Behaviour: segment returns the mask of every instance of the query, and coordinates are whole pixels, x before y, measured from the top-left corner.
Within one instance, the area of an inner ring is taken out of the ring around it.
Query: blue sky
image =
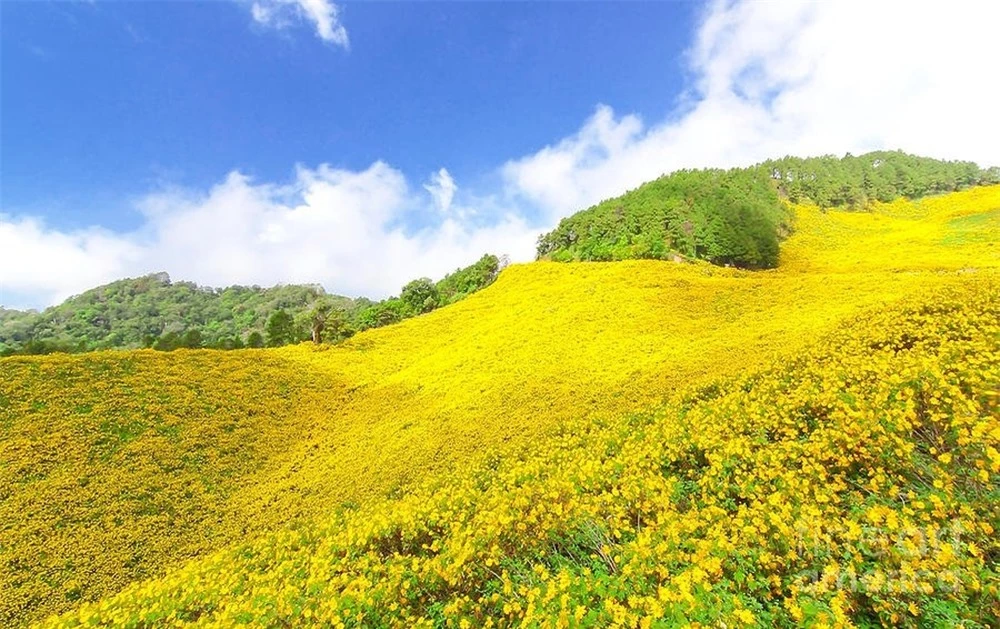
[[[676,168],[748,164],[768,157],[898,148],[933,156],[1000,164],[1000,125],[990,125],[998,89],[972,60],[992,58],[992,28],[1000,19],[996,6],[959,0],[948,4],[769,2],[396,2],[336,3],[332,0],[250,0],[198,2],[97,2],[0,1],[0,306],[43,307],[105,281],[157,271],[206,284],[320,282],[333,292],[385,296],[420,274],[437,277],[490,251],[529,261],[536,236],[564,216]]]
[[[680,56],[690,42],[697,6],[690,3],[576,3],[364,3],[345,5],[341,20],[350,26],[349,50],[314,37],[307,22],[281,32],[257,26],[244,6],[223,2],[18,3],[3,4],[3,190],[5,207],[35,209],[59,228],[81,228],[97,221],[110,228],[135,228],[140,218],[122,206],[127,197],[160,185],[208,186],[234,168],[264,181],[290,177],[294,163],[324,164],[357,170],[383,158],[410,177],[422,178],[445,165],[455,178],[472,182],[511,155],[521,155],[573,132],[598,103],[655,117],[665,116],[685,82]]]

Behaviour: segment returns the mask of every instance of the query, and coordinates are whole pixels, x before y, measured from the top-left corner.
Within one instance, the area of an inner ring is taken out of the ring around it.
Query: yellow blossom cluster
[[[995,425],[975,422],[951,449],[936,446],[918,484],[905,484],[884,465],[866,477],[838,476],[815,447],[833,456],[865,438],[905,463],[922,451],[914,438],[897,443],[863,422],[839,432],[839,422],[893,417],[873,390],[858,388],[854,410],[833,413],[852,380],[822,371],[793,391],[805,401],[740,376],[791,360],[856,366],[871,378],[908,375],[899,391],[928,380],[912,357],[948,383],[947,359],[922,346],[956,334],[940,322],[983,336],[982,308],[992,308],[1000,237],[1000,186],[894,203],[856,214],[797,207],[797,232],[784,244],[780,269],[758,272],[655,261],[515,265],[488,289],[429,315],[364,333],[337,347],[302,346],[256,351],[103,352],[79,356],[17,357],[0,360],[0,625],[18,625],[76,608],[54,623],[161,624],[180,622],[369,625],[384,616],[387,624],[550,624],[766,623],[779,618],[835,619],[857,614],[857,590],[844,593],[845,579],[884,594],[907,583],[907,606],[872,609],[873,619],[952,613],[944,602],[928,611],[920,575],[940,564],[955,592],[978,578],[983,600],[989,601],[989,575],[979,569],[996,550],[980,529],[957,534],[973,546],[943,550],[954,529],[912,530],[922,512],[938,519],[964,505],[978,527],[980,506],[994,500]],[[848,477],[866,496],[888,496],[889,487],[907,487],[909,515],[891,501],[855,520],[844,516]],[[965,315],[885,308],[892,303],[927,296],[960,304]],[[995,392],[976,398],[965,384],[933,391],[965,399],[969,414],[996,407]],[[956,494],[948,469],[973,472],[980,503]],[[989,344],[967,359],[967,372],[986,378],[996,363]],[[859,338],[884,348],[886,364],[870,361]],[[909,542],[922,551],[917,564],[892,553]],[[886,322],[904,312],[918,337]],[[876,309],[884,324],[844,321]],[[955,448],[981,448],[977,468]],[[869,549],[868,564],[847,561],[858,548]],[[922,409],[923,397],[898,401]]]

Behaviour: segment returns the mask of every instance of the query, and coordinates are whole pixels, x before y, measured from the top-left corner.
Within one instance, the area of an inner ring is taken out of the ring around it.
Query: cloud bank
[[[290,182],[256,182],[235,171],[207,191],[153,192],[139,203],[146,224],[134,234],[115,234],[96,228],[75,232],[55,231],[36,218],[5,216],[0,225],[0,304],[45,306],[104,281],[163,269],[180,278],[216,286],[234,283],[321,282],[332,292],[381,296],[395,292],[406,280],[423,275],[437,277],[488,252],[530,260],[536,236],[564,216],[677,168],[743,165],[786,154],[811,155],[897,148],[934,157],[977,160],[982,165],[1000,165],[1000,130],[994,111],[1000,89],[990,75],[993,31],[1000,18],[1000,7],[990,3],[844,3],[718,2],[707,7],[688,53],[690,86],[668,118],[648,124],[635,114],[619,115],[601,104],[576,133],[497,167],[502,185],[496,190],[463,190],[444,167],[416,187],[390,165],[380,161],[360,171],[299,167]],[[342,28],[325,0],[289,2],[256,2],[264,22],[278,23],[280,11],[294,10],[314,21],[318,35],[336,44]],[[404,227],[414,215],[424,227],[414,231]]]

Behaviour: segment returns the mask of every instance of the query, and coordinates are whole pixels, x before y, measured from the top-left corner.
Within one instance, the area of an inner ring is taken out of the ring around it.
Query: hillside
[[[326,294],[321,286],[291,285],[267,288],[235,286],[222,289],[200,286],[192,282],[172,281],[166,272],[141,277],[121,280],[86,291],[42,312],[6,310],[0,317],[0,352],[47,353],[51,351],[85,351],[114,348],[134,349],[152,346],[158,342],[162,348],[170,338],[169,348],[187,343],[199,347],[242,347],[255,331],[263,340],[268,319],[276,310],[284,309],[294,316],[305,314],[318,299],[327,298],[348,311],[355,307],[350,298]]]
[[[268,288],[235,286],[219,289],[188,282],[173,282],[165,272],[118,281],[91,289],[40,312],[0,309],[0,356],[18,354],[76,353],[104,349],[129,349],[148,348],[169,351],[180,348],[234,349],[284,346],[309,339],[337,342],[361,330],[388,325],[464,298],[493,282],[503,263],[498,257],[487,254],[471,265],[458,269],[435,282],[427,278],[417,278],[402,288],[401,295],[376,302],[363,297],[355,299],[327,293],[320,285],[281,285]]]
[[[290,626],[689,626],[875,626],[879,625],[988,626],[1000,613],[997,553],[1000,398],[1000,285],[994,274],[854,318],[785,364],[700,387],[689,387],[646,414],[568,423],[520,458],[475,465],[435,476],[411,493],[235,545],[147,584],[138,584],[109,599],[44,623],[45,627],[164,624]]]
[[[859,156],[803,158],[786,157],[743,168],[724,170],[682,170],[667,175],[563,219],[554,230],[538,238],[537,257],[560,261],[687,258],[705,260],[715,264],[755,269],[776,267],[779,259],[779,243],[791,229],[786,200],[829,208],[864,209],[873,203],[945,193],[974,186],[1000,184],[1000,168],[982,169],[973,162],[945,161],[911,155],[898,151],[878,151]]]
[[[359,625],[374,618],[482,623],[486,615],[515,620],[577,614],[599,625],[654,612],[713,623],[757,613],[762,622],[790,622],[797,614],[854,613],[863,602],[833,600],[821,582],[794,584],[811,570],[853,566],[849,544],[864,513],[906,524],[925,521],[892,498],[900,487],[928,505],[926,525],[942,526],[960,512],[973,528],[959,554],[920,569],[953,569],[956,577],[989,588],[989,553],[997,553],[983,505],[995,499],[996,449],[997,269],[1000,265],[1000,186],[872,206],[869,213],[825,212],[810,206],[794,207],[795,233],[782,244],[779,268],[761,273],[716,266],[640,260],[570,265],[545,262],[509,267],[491,286],[457,303],[393,326],[363,332],[336,346],[296,346],[260,351],[99,352],[80,356],[10,357],[0,362],[0,541],[6,570],[0,572],[0,624],[31,622],[114,594],[138,580],[178,571],[57,621],[158,622],[170,617],[203,622],[255,619],[269,624],[308,623],[315,614]],[[921,395],[938,396],[932,420],[966,422],[952,430],[863,422],[901,408],[878,384],[894,374],[940,374]],[[799,564],[778,559],[792,543],[788,520],[825,524]],[[941,452],[940,440],[963,466],[954,473],[925,458],[878,459],[884,447]],[[884,598],[863,603],[876,619],[911,611]],[[768,539],[758,555],[741,556],[724,539]],[[988,592],[961,601],[970,615],[987,618]],[[839,451],[850,459],[824,476],[825,455]],[[802,392],[798,407],[779,395],[789,389]],[[931,592],[905,599],[921,610]],[[874,482],[870,494],[843,487]],[[844,380],[851,368],[867,376]],[[953,613],[947,600],[934,609]]]

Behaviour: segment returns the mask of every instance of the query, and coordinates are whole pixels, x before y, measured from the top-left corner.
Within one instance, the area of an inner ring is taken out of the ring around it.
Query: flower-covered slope
[[[349,626],[666,626],[694,623],[721,626],[928,624],[986,626],[999,615],[997,568],[1000,486],[1000,282],[992,273],[959,286],[929,291],[901,305],[869,311],[803,351],[787,364],[689,389],[649,413],[570,423],[522,456],[440,474],[401,499],[383,501],[242,544],[46,623],[46,627],[174,625]]]
[[[986,294],[1000,264],[1000,186],[875,207],[869,214],[797,209],[797,232],[783,246],[781,267],[759,273],[658,261],[580,264],[535,263],[508,268],[493,286],[471,298],[396,326],[373,330],[338,346],[249,351],[105,352],[79,356],[19,357],[0,361],[0,626],[29,622],[76,607],[172,569],[205,575],[214,560],[237,572],[217,579],[254,579],[224,549],[284,539],[299,530],[318,543],[346,544],[328,534],[352,517],[357,526],[374,525],[393,514],[416,487],[477,487],[468,505],[514,498],[502,479],[493,484],[483,465],[497,465],[516,477],[592,446],[594,474],[605,474],[614,446],[633,430],[687,426],[688,420],[663,423],[669,409],[648,417],[666,399],[676,404],[678,391],[712,391],[712,385],[787,361],[798,361],[853,316],[922,295],[948,295],[947,299],[973,303],[972,294]],[[499,579],[508,560],[509,588],[527,586],[526,574],[565,543],[532,533],[500,546],[489,568]],[[407,608],[439,621],[460,600],[453,591],[417,596]],[[709,480],[710,459],[677,476],[675,512]],[[473,625],[495,612],[497,622],[527,613],[528,596],[507,593],[507,582],[495,585],[505,606],[468,618]],[[742,447],[738,424],[722,413],[707,419],[692,439],[733,436],[731,447]],[[561,503],[554,485],[503,507],[517,513]],[[446,533],[465,525],[490,533],[481,520],[428,518],[440,551]],[[600,521],[561,534],[620,543]],[[389,567],[393,547],[368,555],[352,549],[359,571],[368,562]],[[594,593],[583,616],[628,600]],[[148,584],[150,595],[174,599],[176,592],[166,582]],[[324,589],[339,611],[353,589]],[[684,572],[669,562],[657,588]],[[632,510],[619,492],[600,499]],[[141,613],[117,598],[115,614]],[[232,597],[241,619],[256,612]],[[215,619],[221,607],[185,616]],[[399,540],[401,557],[422,548]],[[650,519],[639,512],[639,528],[652,534]],[[816,422],[806,411],[784,422]],[[382,581],[371,593],[392,590],[394,581]],[[584,567],[591,553],[572,547]],[[368,606],[365,625],[383,612]],[[830,343],[821,346],[831,360],[839,359]],[[750,501],[737,484],[732,500]],[[869,333],[857,323],[847,336]],[[739,572],[756,582],[758,575],[746,568]],[[671,432],[657,437],[667,449]]]

